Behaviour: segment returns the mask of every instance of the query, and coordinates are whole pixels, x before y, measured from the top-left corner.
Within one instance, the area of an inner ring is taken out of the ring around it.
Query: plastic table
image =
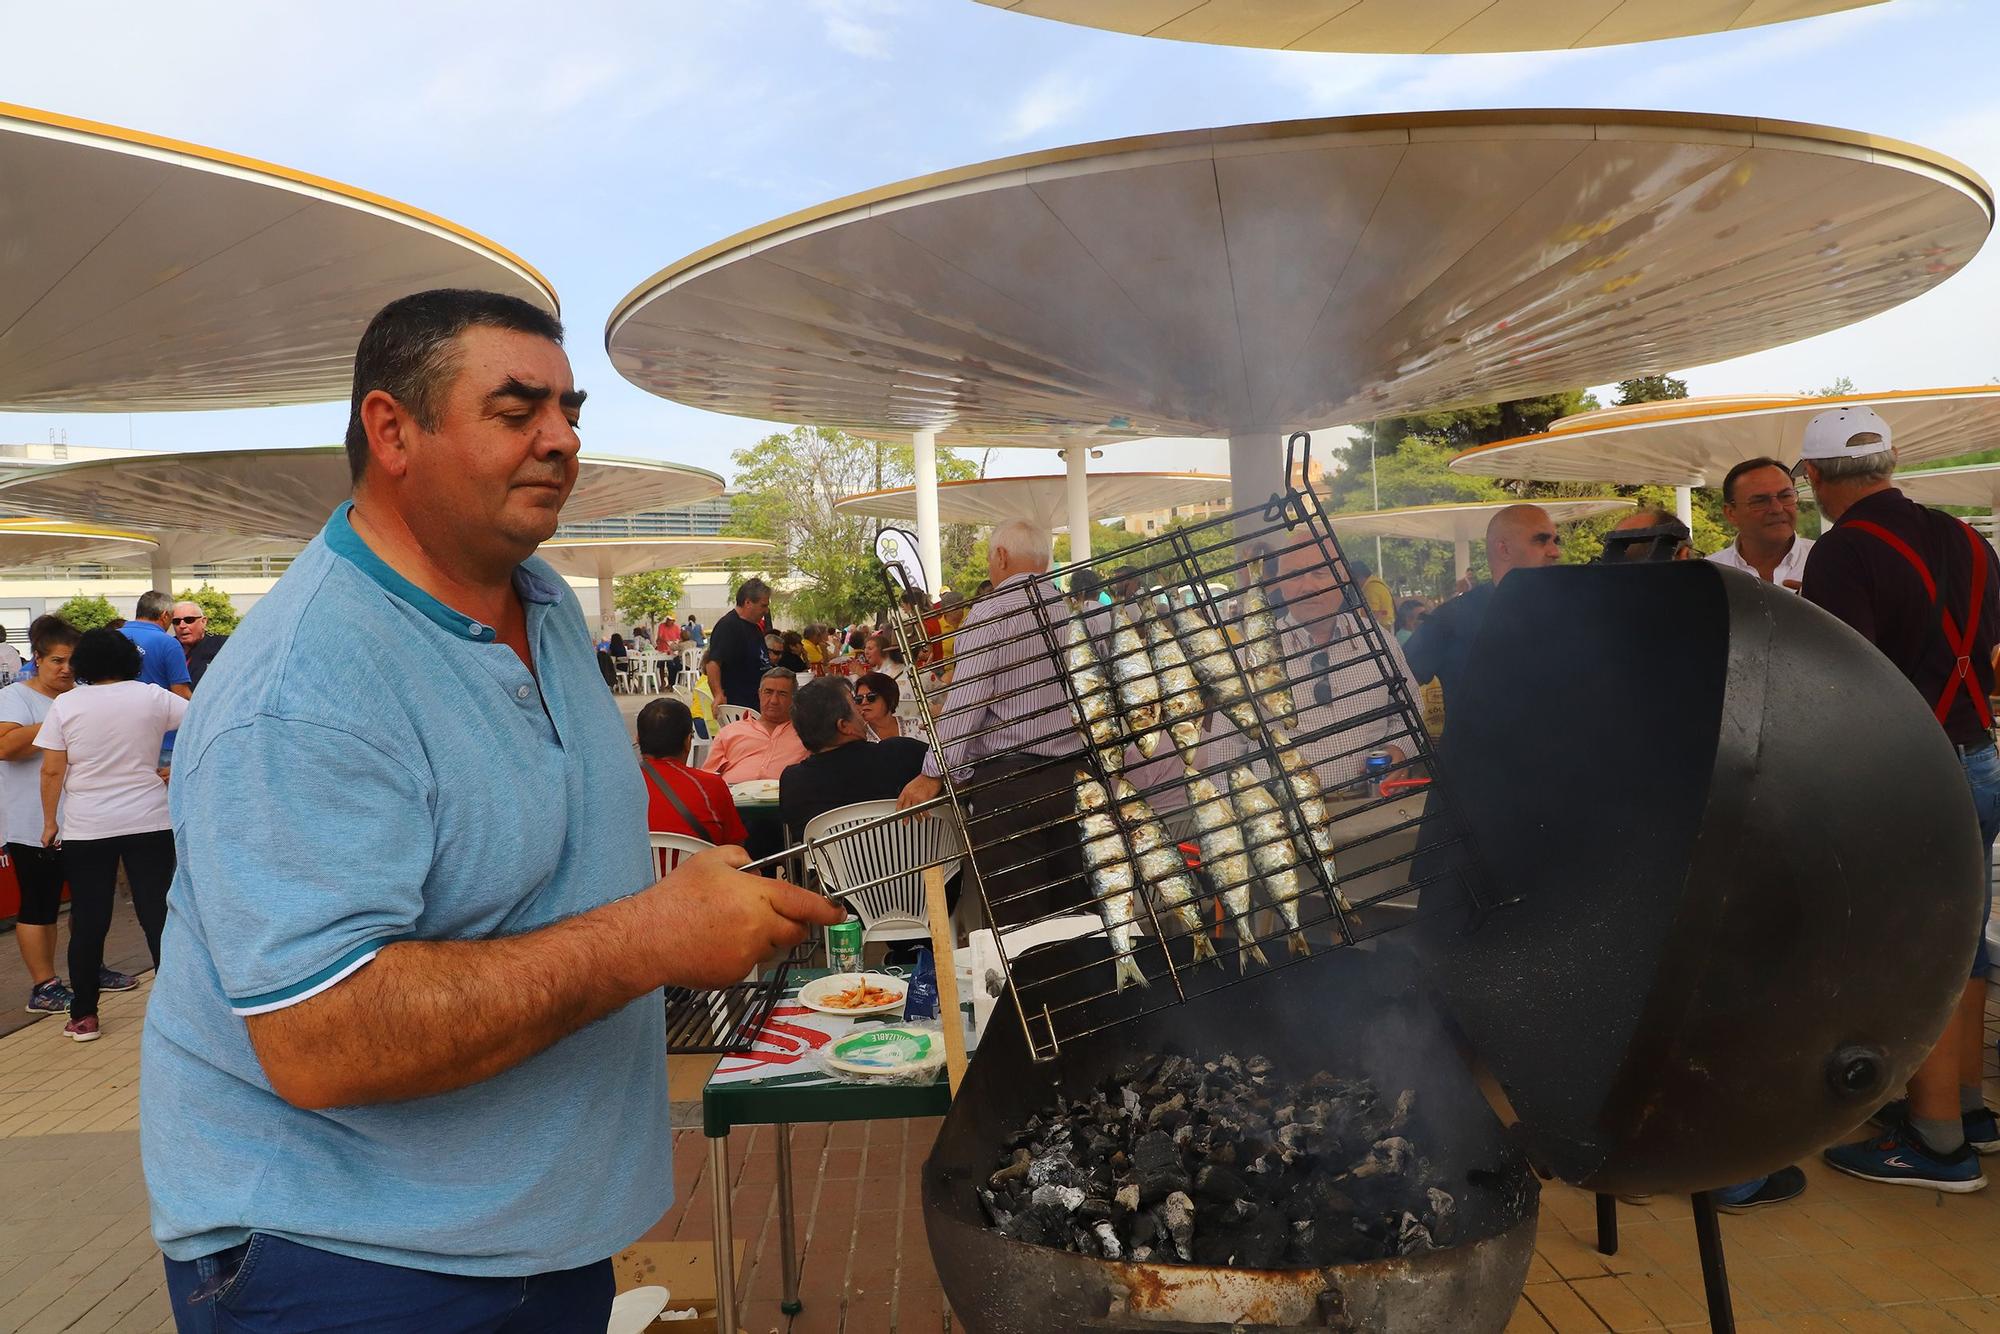
[[[951,1099],[943,1068],[929,1084],[859,1083],[837,1080],[820,1069],[814,1056],[817,1046],[802,1056],[789,1050],[796,1042],[780,1042],[768,1027],[751,1051],[792,1060],[771,1063],[770,1074],[718,1082],[721,1072],[740,1064],[744,1058],[724,1057],[702,1093],[704,1132],[708,1138],[719,1329],[736,1329],[733,1217],[730,1197],[728,1137],[736,1125],[770,1125],[775,1129],[784,1313],[800,1312],[789,1134],[794,1123],[913,1118],[944,1115]],[[794,969],[777,1007],[782,1012],[806,982],[830,973],[825,969]],[[802,1030],[808,1024],[774,1013],[774,1021]]]

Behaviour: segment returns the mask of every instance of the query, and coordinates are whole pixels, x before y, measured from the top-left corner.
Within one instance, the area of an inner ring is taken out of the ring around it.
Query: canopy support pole
[[[172,569],[170,557],[164,549],[156,548],[151,554],[151,583],[153,589],[172,596]]]
[[[914,476],[919,554],[928,594],[935,598],[940,588],[942,563],[935,430],[925,430],[914,433]]]
[[[1692,486],[1676,486],[1675,491],[1675,514],[1692,535],[1693,529],[1692,500]]]
[[[1081,442],[1072,444],[1064,449],[1067,476],[1066,497],[1071,561],[1089,560],[1092,556],[1091,531],[1087,474],[1089,447]]]
[[[616,614],[615,597],[615,580],[613,574],[607,569],[600,569],[597,578],[598,613],[601,630],[607,635],[614,629],[614,619]]]
[[[1282,439],[1275,432],[1229,436],[1229,470],[1232,482],[1231,508],[1237,510],[1263,506],[1273,495],[1282,493],[1286,487],[1284,472],[1285,453]]]
[[[1454,587],[1468,577],[1470,569],[1470,537],[1462,533],[1454,536]]]

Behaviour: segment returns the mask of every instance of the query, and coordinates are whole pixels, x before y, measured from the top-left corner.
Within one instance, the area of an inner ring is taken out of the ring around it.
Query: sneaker
[[[65,1026],[65,1035],[77,1042],[86,1042],[95,1041],[101,1036],[99,1022],[95,1015],[81,1018],[73,1018]]]
[[[125,992],[136,990],[139,984],[137,979],[129,975],[106,968],[99,968],[99,988],[101,992]]]
[[[1806,1186],[1806,1175],[1798,1166],[1787,1166],[1769,1175],[1758,1189],[1747,1197],[1731,1204],[1718,1200],[1716,1207],[1722,1212],[1733,1214],[1745,1213],[1764,1206],[1786,1202],[1796,1198],[1802,1194]]]
[[[1967,1142],[1980,1154],[2000,1154],[2000,1121],[1992,1109],[1983,1108],[1962,1113],[1962,1123]],[[1902,1125],[1908,1118],[1908,1101],[1903,1099],[1886,1104],[1870,1117],[1870,1123],[1886,1129]]]
[[[1875,1139],[1827,1148],[1822,1155],[1827,1165],[1845,1174],[1882,1183],[1929,1188],[1948,1193],[1970,1193],[1984,1188],[1987,1183],[1975,1153],[1968,1145],[1945,1157],[1934,1154],[1908,1126],[1894,1126]]]
[[[34,1014],[67,1013],[74,996],[58,976],[33,987],[25,1011]]]

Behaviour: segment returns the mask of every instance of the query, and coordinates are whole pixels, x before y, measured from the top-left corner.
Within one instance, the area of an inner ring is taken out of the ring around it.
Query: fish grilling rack
[[[749,1051],[783,993],[793,959],[788,958],[774,966],[767,976],[708,991],[671,986],[665,990],[668,1054],[742,1054]]]
[[[1065,1042],[1259,974],[1344,948],[1413,920],[1419,896],[1434,886],[1474,913],[1485,910],[1465,833],[1455,817],[1398,648],[1368,611],[1323,509],[1308,491],[1288,490],[1262,506],[1179,526],[1131,548],[1005,584],[974,604],[952,636],[903,608],[893,624],[920,720],[946,771],[934,808],[948,809],[964,833],[962,881],[1000,937],[1005,979],[1035,1060],[1054,1060]],[[1022,953],[1031,944],[1081,933],[1102,948],[1080,967],[1076,950]],[[1418,815],[1382,792],[1428,780],[1428,804]],[[1301,433],[1288,444],[1288,477],[1303,476],[1311,441]]]

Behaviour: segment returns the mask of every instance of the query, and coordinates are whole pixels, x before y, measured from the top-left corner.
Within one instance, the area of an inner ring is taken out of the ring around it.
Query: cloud
[[[1003,142],[1014,142],[1034,137],[1074,118],[1087,107],[1092,99],[1086,80],[1064,70],[1054,70],[1045,74],[1026,89],[1003,119],[996,137]]]
[[[889,36],[893,18],[902,12],[901,0],[810,0],[810,8],[820,15],[827,40],[839,50],[861,59],[884,60],[890,56]]]
[[[1697,90],[1720,87],[1739,89],[1752,83],[1753,76],[1774,72],[1789,74],[1807,67],[1807,57],[1829,49],[1852,49],[1865,31],[1894,21],[1907,24],[1920,0],[1902,0],[1899,4],[1880,5],[1740,32],[1690,39],[1670,45],[1690,52],[1685,57],[1657,64],[1625,83],[1623,94],[1629,105],[1644,105],[1665,99],[1684,99]],[[1865,84],[1865,70],[1856,68],[1853,74]]]
[[[1266,54],[1267,68],[1276,83],[1291,90],[1315,114],[1343,114],[1489,104],[1527,86],[1543,87],[1558,70],[1605,58],[1595,51],[1574,50],[1557,52],[1414,56],[1346,55],[1274,51]]]

